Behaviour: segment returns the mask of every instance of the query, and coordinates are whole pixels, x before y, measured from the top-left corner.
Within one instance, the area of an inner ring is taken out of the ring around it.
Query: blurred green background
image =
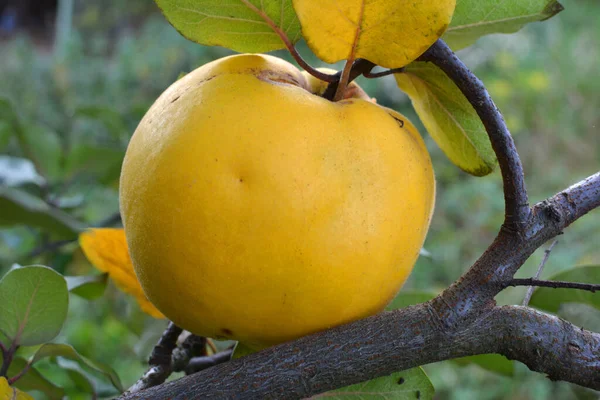
[[[155,98],[183,73],[230,52],[224,49],[205,47],[186,41],[167,23],[150,0],[60,0],[57,13],[42,14],[30,20],[16,19],[0,8],[0,116],[0,185],[18,188],[71,215],[88,226],[118,226],[118,180],[120,165],[130,135]],[[566,10],[547,22],[531,24],[515,35],[491,35],[458,54],[487,85],[513,133],[524,165],[531,202],[537,202],[600,170],[600,3],[596,0],[563,0]],[[484,178],[474,178],[453,167],[424,131],[406,96],[399,91],[392,78],[358,82],[380,103],[404,113],[420,127],[430,150],[436,172],[438,192],[436,210],[425,247],[431,256],[421,257],[406,287],[439,291],[460,276],[486,248],[495,235],[504,217],[500,175],[496,173]],[[81,354],[114,367],[127,387],[143,373],[148,355],[166,323],[145,317],[134,302],[110,286],[103,298],[91,302],[71,296],[70,314],[59,340],[72,344]],[[503,377],[474,366],[460,367],[447,362],[425,367],[441,399],[556,399],[597,398],[597,394],[565,383],[554,383],[518,364],[514,377]],[[75,243],[64,244],[61,237],[13,215],[3,217],[0,233],[0,276],[14,264],[46,264],[67,275],[83,275],[95,272]],[[559,239],[542,276],[546,277],[575,265],[600,263],[600,219],[597,211],[574,224]],[[600,317],[596,310],[568,307],[560,315],[600,331]],[[56,369],[40,362],[40,369],[68,388],[71,398],[78,398],[76,388]],[[498,303],[517,304],[523,299],[524,289],[510,289],[498,295]],[[518,276],[532,276],[542,256],[541,249],[524,266]],[[314,65],[320,64],[301,43],[301,52]]]

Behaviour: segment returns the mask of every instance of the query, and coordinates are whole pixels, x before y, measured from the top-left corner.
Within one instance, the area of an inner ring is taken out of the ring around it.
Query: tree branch
[[[476,318],[479,310],[494,303],[493,298],[507,286],[523,263],[544,243],[560,234],[570,224],[593,209],[600,206],[600,172],[566,189],[554,196],[535,205],[531,212],[531,217],[519,232],[503,228],[494,241],[469,270],[457,281],[445,290],[442,297],[434,299],[434,308],[442,320],[451,325],[461,323],[464,318]]]
[[[600,284],[592,284],[572,282],[558,281],[554,281],[540,280],[532,278],[527,278],[523,279],[514,279],[507,285],[516,287],[517,286],[544,287],[552,288],[575,289],[593,292],[600,291]]]
[[[208,356],[195,357],[190,360],[188,365],[185,369],[186,376],[203,370],[228,361],[230,360],[233,352],[233,348],[227,350]]]
[[[503,180],[505,203],[505,226],[511,229],[518,229],[521,224],[527,221],[530,212],[522,165],[513,140],[503,118],[483,84],[456,56],[443,40],[439,39],[417,60],[431,62],[441,69],[457,86],[470,102],[481,119],[488,134],[493,148],[497,156]]]
[[[171,359],[173,351],[177,345],[177,339],[183,330],[170,321],[169,324],[153,350],[149,360],[150,368],[124,395],[131,393],[135,393],[154,386],[162,384],[170,376],[173,371]]]
[[[600,364],[597,359],[600,348],[600,335],[580,329],[556,317],[518,306],[495,307],[486,311],[478,320],[453,330],[444,329],[432,316],[427,303],[391,312],[388,312],[256,353],[162,385],[140,393],[127,396],[122,399],[165,398],[190,398],[299,399],[376,377],[434,362],[483,353],[498,353],[527,364],[531,369],[548,374],[550,378],[567,380],[590,388],[600,389]]]

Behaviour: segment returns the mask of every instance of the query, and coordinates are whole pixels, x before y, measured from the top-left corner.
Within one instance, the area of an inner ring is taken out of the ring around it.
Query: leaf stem
[[[403,67],[399,67],[401,68],[395,68],[386,70],[379,72],[374,73],[370,72],[367,72],[363,74],[365,77],[370,79],[382,77],[390,75],[397,73],[401,73],[404,72],[405,68]]]
[[[358,45],[358,41],[360,36],[361,28],[360,24],[357,24],[351,50],[341,75],[335,95],[332,101],[338,101],[343,99],[347,86],[349,82],[350,73],[353,66],[356,55],[356,50]],[[362,21],[364,13],[365,4],[362,2],[358,18],[357,21]]]
[[[326,82],[333,82],[337,80],[336,76],[321,72],[308,64],[300,55],[292,42],[284,31],[262,10],[258,8],[248,0],[241,0],[242,3],[260,16],[275,33],[279,36],[294,59],[305,71],[319,79]]]

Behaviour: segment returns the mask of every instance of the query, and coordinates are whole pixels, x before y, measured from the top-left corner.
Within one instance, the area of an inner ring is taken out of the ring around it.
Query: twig
[[[69,239],[65,240],[61,240],[44,244],[31,251],[27,257],[29,258],[33,258],[47,252],[52,252],[57,250],[69,244],[73,243],[77,241],[77,239]]]
[[[33,258],[38,256],[47,252],[52,252],[56,251],[65,246],[77,241],[77,239],[67,239],[53,242],[46,243],[34,249],[28,254],[27,258]],[[110,227],[120,222],[121,220],[120,212],[116,212],[105,219],[94,225],[100,227]]]
[[[135,393],[146,389],[155,386],[162,384],[172,374],[172,354],[177,344],[177,339],[183,330],[170,321],[169,324],[153,350],[149,360],[150,368],[126,393]]]
[[[127,390],[123,395],[126,396],[130,394],[134,394],[139,392],[159,385],[165,382],[167,378],[171,375],[172,371],[170,367],[171,366],[162,365],[158,366],[151,366],[138,381]]]
[[[369,72],[364,73],[364,76],[369,79],[382,77],[398,73],[404,72],[405,68],[403,67],[399,67],[401,68],[396,68],[390,69],[375,73]]]
[[[206,356],[207,354],[206,349],[207,341],[205,337],[198,336],[191,334],[183,341],[184,342],[173,351],[172,360],[172,367],[174,372],[184,371],[192,358],[199,356]]]
[[[457,86],[470,102],[482,121],[489,136],[494,151],[498,160],[503,179],[505,206],[505,229],[520,231],[530,215],[530,211],[523,170],[521,162],[512,138],[503,118],[483,84],[456,56],[443,40],[440,39],[435,43],[417,60],[430,62],[440,68]]]
[[[559,281],[554,281],[540,280],[532,278],[525,278],[523,279],[514,279],[507,285],[516,287],[517,286],[545,287],[552,288],[575,289],[593,292],[600,291],[600,284],[591,284],[571,282]]]
[[[301,56],[285,32],[263,11],[247,0],[241,0],[243,4],[260,16],[271,29],[279,36],[294,59],[305,71],[323,81],[328,82],[332,82],[338,79],[334,75],[330,75],[319,71],[308,64]]]
[[[149,362],[151,366],[147,372],[129,389],[127,393],[135,393],[163,383],[174,372],[186,371],[191,359],[198,356],[203,357],[207,355],[206,350],[207,340],[203,337],[190,334],[185,338],[181,344],[177,347],[177,340],[184,331],[171,322],[154,348]]]
[[[233,352],[233,348],[227,350],[213,354],[209,356],[195,357],[190,360],[185,370],[186,375],[190,375],[208,368],[212,367],[216,365],[230,361]]]
[[[95,224],[95,226],[100,227],[111,227],[115,225],[116,224],[121,222],[121,216],[119,211],[116,212]]]
[[[213,354],[219,353],[218,352],[217,348],[213,341],[209,338],[207,338],[207,344],[208,346],[211,350]]]
[[[2,352],[3,359],[0,368],[0,377],[7,377],[8,370],[13,359],[15,353],[18,347],[18,346],[15,345],[16,341],[16,338],[13,343],[8,349],[4,348]]]
[[[30,362],[28,362],[19,373],[18,373],[14,376],[8,379],[8,383],[11,385],[12,385],[25,375],[30,369],[32,365],[32,363]]]
[[[539,265],[535,275],[534,274],[533,280],[538,280],[541,274],[542,270],[543,270],[551,252],[554,247],[559,241],[555,239],[548,248],[544,252],[544,256],[542,260]],[[527,306],[529,303],[534,290],[534,286],[530,286],[527,290],[526,294],[522,303],[523,306]]]

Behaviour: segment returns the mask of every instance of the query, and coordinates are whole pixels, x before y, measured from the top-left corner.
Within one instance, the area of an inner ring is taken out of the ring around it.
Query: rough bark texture
[[[124,395],[122,399],[144,399],[149,398],[190,399],[227,398],[244,399],[298,399],[429,363],[477,354],[498,353],[528,365],[530,369],[547,374],[550,379],[567,381],[600,391],[600,335],[579,328],[557,317],[520,306],[496,306],[494,297],[512,282],[514,275],[533,252],[576,220],[600,205],[600,172],[529,208],[521,163],[510,134],[499,112],[480,81],[466,68],[442,41],[438,41],[420,58],[438,66],[453,80],[470,101],[486,127],[502,172],[506,206],[505,221],[493,243],[464,275],[437,297],[429,302],[381,314],[265,350],[138,393]]]
[[[437,40],[418,60],[431,62],[441,69],[457,86],[469,101],[482,121],[489,136],[493,148],[497,156],[503,180],[505,203],[505,226],[512,227],[527,219],[529,211],[528,201],[522,165],[513,140],[502,116],[483,84],[461,61],[442,40]]]

